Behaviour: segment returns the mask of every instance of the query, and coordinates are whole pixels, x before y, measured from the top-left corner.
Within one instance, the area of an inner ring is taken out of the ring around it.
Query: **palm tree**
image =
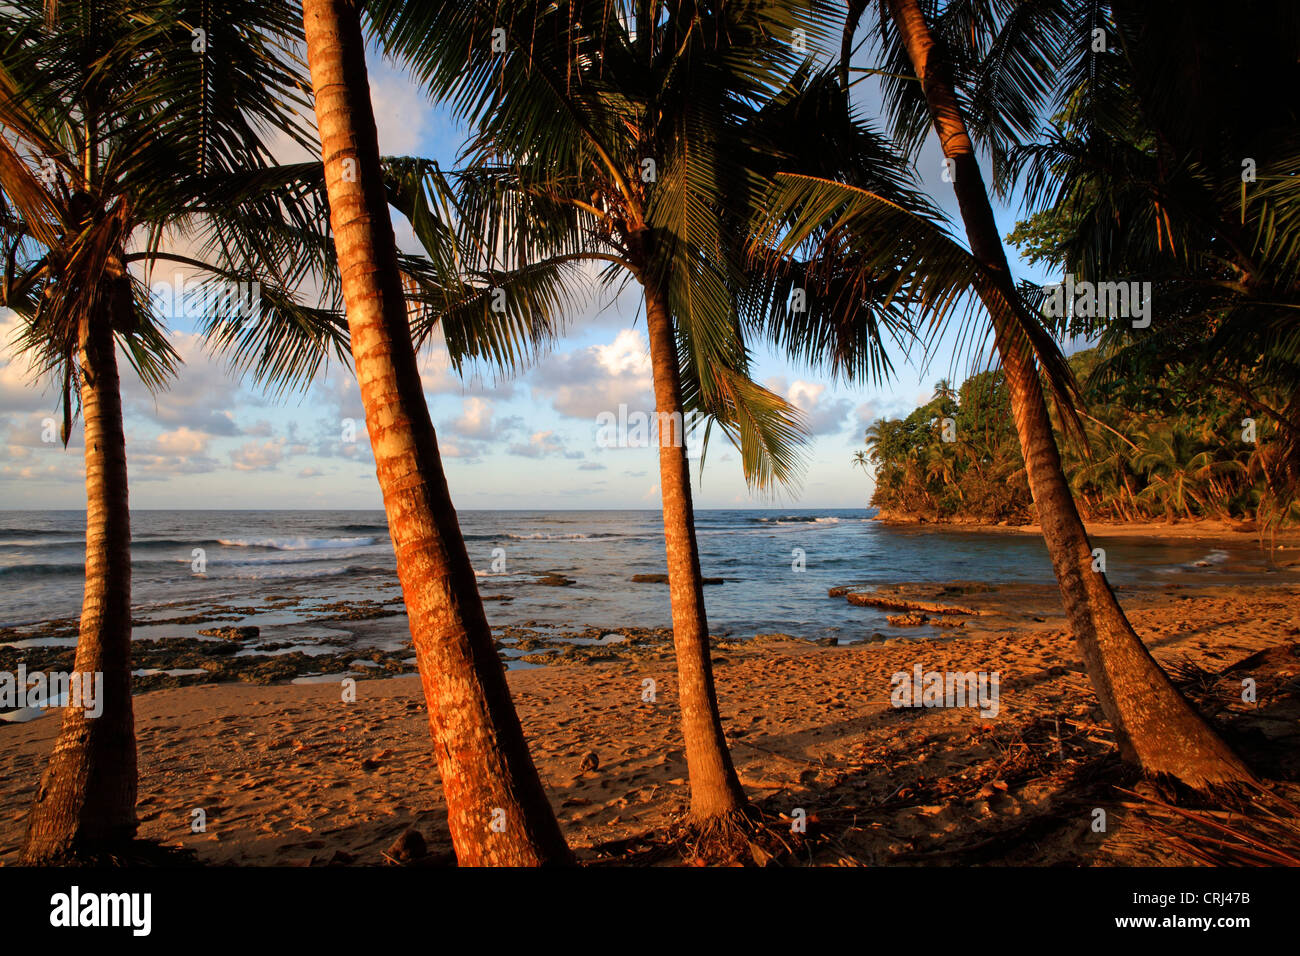
[[[571,862],[571,856],[535,769],[492,640],[442,466],[435,433],[421,387],[379,155],[358,6],[349,0],[304,0],[303,17],[330,211],[355,365],[423,685],[456,854],[461,865],[545,865]]]
[[[976,288],[993,324],[1035,502],[1069,619],[1096,691],[1115,732],[1121,754],[1153,775],[1174,777],[1195,788],[1235,784],[1252,778],[1244,764],[1177,691],[1130,625],[1104,575],[1093,571],[1092,549],[1063,472],[1034,357],[1034,350],[1015,317],[1019,301],[945,49],[936,39],[919,0],[882,0],[920,86],[945,157],[951,162],[953,184],[973,257],[978,261],[984,281]]]
[[[1300,307],[1300,205],[1300,143],[1295,105],[1273,110],[1254,90],[1295,88],[1300,81],[1300,7],[1288,0],[1256,0],[1240,15],[1224,18],[1222,5],[1208,0],[1134,2],[1130,0],[1056,0],[1021,6],[1025,36],[1039,34],[1040,14],[1050,8],[1074,41],[1036,65],[1014,59],[1019,81],[977,83],[983,90],[1051,91],[1055,102],[1049,127],[1036,142],[1012,151],[1002,180],[1023,167],[1026,206],[1037,211],[1012,234],[1028,241],[1032,260],[1045,260],[1081,279],[1133,277],[1151,281],[1159,302],[1159,323],[1142,331],[1099,317],[1072,322],[1072,333],[1098,336],[1107,358],[1093,376],[1100,382],[1164,381],[1189,368],[1200,383],[1226,390],[1254,416],[1271,421],[1281,453],[1275,456],[1257,516],[1266,523],[1278,504],[1289,506],[1300,478],[1300,353],[1294,333],[1294,311]],[[1000,49],[1041,48],[1011,40]]]
[[[660,435],[660,482],[681,711],[691,792],[690,827],[725,844],[753,821],[726,745],[713,678],[687,458],[682,433],[662,427],[689,412],[705,413],[740,447],[747,475],[760,487],[792,479],[800,420],[795,408],[748,379],[748,357],[739,320],[748,279],[743,253],[759,185],[752,163],[781,154],[770,142],[773,113],[791,108],[800,91],[789,87],[801,58],[789,48],[795,29],[821,30],[822,20],[797,4],[747,2],[709,8],[687,3],[497,3],[452,1],[377,4],[377,30],[391,51],[414,63],[434,97],[449,99],[474,128],[461,204],[468,244],[477,238],[492,266],[506,272],[586,261],[602,265],[601,285],[636,281],[643,293]]]
[[[275,170],[258,130],[278,128],[304,144],[311,138],[295,117],[305,91],[293,78],[294,21],[276,5],[234,3],[212,21],[192,18],[190,5],[160,1],[148,5],[102,0],[56,5],[22,0],[0,10],[0,238],[5,265],[0,301],[24,319],[18,343],[59,386],[66,446],[78,405],[85,429],[86,533],[85,591],[73,669],[81,675],[102,674],[102,713],[93,719],[71,701],[31,809],[22,859],[29,863],[95,858],[127,851],[136,831],[137,768],[131,692],[131,567],[127,469],[117,353],[119,346],[148,388],[162,387],[178,361],[136,269],[166,262],[197,271],[202,280],[192,292],[208,303],[207,326],[254,366],[260,378],[288,385],[309,377],[331,348],[342,348],[338,314],[302,305],[293,296],[299,284],[324,279],[318,245],[311,243],[313,214],[295,170]],[[193,254],[174,255],[165,241],[174,229],[190,238]],[[220,57],[193,48],[194,29],[222,47]]]

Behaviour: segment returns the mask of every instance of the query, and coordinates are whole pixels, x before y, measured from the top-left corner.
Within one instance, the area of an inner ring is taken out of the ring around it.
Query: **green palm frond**
[[[206,283],[258,282],[265,307],[256,323],[237,312],[205,314],[199,324],[216,346],[278,388],[303,385],[330,355],[342,354],[341,315],[319,164],[277,167],[271,147],[281,140],[314,150],[315,133],[303,117],[310,112],[310,85],[301,59],[302,19],[296,5],[227,0],[221,4],[167,0],[98,0],[64,4],[48,24],[42,0],[19,0],[0,9],[0,243],[5,256],[4,298],[27,320],[19,344],[36,352],[39,367],[66,385],[74,378],[81,323],[112,320],[116,337],[145,385],[162,389],[179,363],[147,286],[156,265],[171,263],[200,273]]]

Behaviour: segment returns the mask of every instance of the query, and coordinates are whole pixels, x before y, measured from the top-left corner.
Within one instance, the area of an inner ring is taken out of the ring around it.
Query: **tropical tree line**
[[[553,865],[573,861],[516,716],[465,547],[417,368],[417,349],[439,336],[457,364],[481,361],[515,372],[550,345],[588,297],[635,286],[644,304],[657,412],[674,420],[691,411],[735,444],[754,488],[797,484],[804,422],[797,410],[750,378],[751,350],[761,343],[853,383],[887,379],[892,345],[926,349],[955,321],[966,336],[990,332],[1000,364],[987,399],[944,391],[960,435],[984,436],[966,470],[1021,454],[1020,474],[986,474],[1032,492],[1073,632],[1124,760],[1197,789],[1251,784],[1253,773],[1173,686],[1126,619],[1104,575],[1092,570],[1087,489],[1074,483],[1057,432],[1087,448],[1089,421],[1101,421],[1054,336],[1108,334],[1110,351],[1150,363],[1166,352],[1107,328],[1054,327],[1010,271],[980,161],[992,160],[993,185],[1075,213],[1044,225],[1053,254],[1078,268],[1164,269],[1161,281],[1200,290],[1174,324],[1184,363],[1212,356],[1225,379],[1255,393],[1284,432],[1294,417],[1294,328],[1284,317],[1297,260],[1285,110],[1255,112],[1279,136],[1251,140],[1260,188],[1237,210],[1204,157],[1214,116],[1178,109],[1161,69],[1184,60],[1161,36],[1161,4],[996,0],[719,0],[326,0],[190,3],[173,0],[20,0],[0,12],[0,248],[6,258],[2,302],[23,318],[21,343],[60,392],[67,438],[79,414],[85,430],[88,561],[76,669],[105,672],[109,702],[94,722],[70,707],[31,810],[24,860],[46,862],[121,854],[135,835],[137,780],[130,688],[130,544],[127,463],[117,368],[119,351],[155,389],[182,371],[145,293],[153,265],[181,264],[217,283],[258,281],[264,308],[208,315],[203,331],[234,366],[274,392],[305,385],[329,358],[351,362],[359,382],[458,859],[465,865]],[[685,443],[669,429],[659,448],[664,530],[690,800],[680,836],[707,856],[742,858],[765,827],[733,768],[714,684]],[[471,131],[456,169],[380,154],[366,62],[367,39],[402,64]],[[913,168],[930,128],[937,134],[963,227],[954,229]],[[1265,4],[1232,41],[1253,67],[1286,78],[1296,59],[1281,41],[1261,60],[1247,46],[1285,4]],[[1187,39],[1217,38],[1218,11],[1191,3],[1174,16]],[[862,116],[853,92],[866,77],[880,80],[887,135]],[[1100,174],[1075,154],[1107,149],[1160,155]],[[1191,172],[1183,207],[1164,199],[1169,160]],[[319,161],[278,162],[271,134],[287,136]],[[423,254],[397,250],[392,214],[408,219]],[[1158,133],[1149,144],[1125,130],[1136,109]],[[1276,497],[1289,473],[1285,452],[1270,471]],[[942,480],[950,463],[941,455],[924,467]],[[1096,191],[1128,189],[1125,208]]]
[[[1295,524],[1300,517],[1295,499],[1281,515],[1274,511],[1268,466],[1278,454],[1278,428],[1268,419],[1255,419],[1232,390],[1205,386],[1197,370],[1183,369],[1151,387],[1120,389],[1092,378],[1100,362],[1096,348],[1074,354],[1069,362],[1083,387],[1085,444],[1063,441],[1062,465],[1084,519],[1108,522],[1218,520],[1264,527]],[[878,418],[866,431],[866,450],[856,453],[853,462],[875,477],[870,503],[887,519],[1020,524],[1037,520],[1002,375],[994,370],[974,374],[955,391],[945,379],[936,385],[932,399],[901,419]]]

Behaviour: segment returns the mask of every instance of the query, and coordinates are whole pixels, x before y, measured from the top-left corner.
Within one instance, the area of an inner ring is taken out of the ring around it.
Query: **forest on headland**
[[[1270,466],[1277,457],[1277,427],[1267,418],[1257,418],[1231,389],[1207,383],[1195,369],[1183,368],[1155,384],[1136,383],[1110,371],[1095,347],[1070,356],[1070,366],[1084,387],[1086,444],[1061,439],[1062,464],[1082,516],[1089,521],[1126,522],[1217,520],[1247,528],[1287,528],[1300,523],[1300,502],[1270,487]],[[878,418],[865,433],[867,450],[855,453],[854,463],[875,476],[871,502],[883,520],[991,524],[1032,524],[1038,520],[1001,371],[987,370],[974,374],[956,388],[945,378],[936,383],[932,398],[903,418]]]

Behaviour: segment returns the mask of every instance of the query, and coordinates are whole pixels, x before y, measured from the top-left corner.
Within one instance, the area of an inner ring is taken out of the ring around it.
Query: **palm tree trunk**
[[[435,434],[422,391],[397,264],[395,241],[385,197],[358,10],[350,0],[305,0],[304,21],[331,216],[357,374],[426,700],[456,854],[461,865],[537,865],[569,863],[572,859],[531,758],[492,638],[444,475]]]
[[[743,811],[748,804],[726,746],[712,673],[708,629],[695,530],[677,354],[667,296],[662,286],[651,280],[645,286],[648,333],[660,434],[660,479],[665,540],[678,678],[678,691],[691,793],[691,816],[697,824]]]
[[[922,86],[945,157],[952,160],[954,186],[971,249],[993,283],[980,292],[992,319],[1034,501],[1071,626],[1102,708],[1113,727],[1122,757],[1153,776],[1170,776],[1198,789],[1252,779],[1241,760],[1176,690],[1128,622],[1103,573],[1092,571],[1092,548],[1065,479],[1031,346],[1023,332],[1007,319],[1003,301],[1015,301],[1014,285],[975,153],[947,69],[917,0],[886,0]]]
[[[31,808],[22,859],[27,864],[53,863],[124,847],[136,834],[137,758],[133,719],[130,658],[131,610],[130,523],[125,443],[115,346],[108,314],[83,318],[80,331],[80,394],[85,435],[86,528],[85,586],[74,670],[84,686],[97,690],[97,717],[86,713],[84,692],[65,709],[61,729]]]

